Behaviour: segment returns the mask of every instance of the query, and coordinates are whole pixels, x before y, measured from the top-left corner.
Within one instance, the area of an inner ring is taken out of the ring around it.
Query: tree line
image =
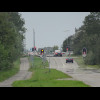
[[[70,45],[71,48],[73,48],[74,54],[77,55],[82,55],[82,51],[83,47],[86,47],[87,49],[87,55],[85,59],[84,58],[85,64],[89,64],[93,65],[100,64],[100,12],[89,12],[91,13],[87,16],[85,18],[83,22],[83,25],[77,29],[75,27],[75,34],[69,37],[65,40],[63,42],[63,50],[66,51],[66,46],[69,45]],[[69,43],[67,42],[69,39]]]
[[[0,12],[0,70],[6,70],[13,67],[13,62],[17,59],[18,59],[21,54],[22,54],[24,45],[23,41],[25,37],[24,38],[24,34],[26,30],[26,28],[24,26],[25,22],[23,18],[21,18],[21,14],[20,14],[17,12]]]

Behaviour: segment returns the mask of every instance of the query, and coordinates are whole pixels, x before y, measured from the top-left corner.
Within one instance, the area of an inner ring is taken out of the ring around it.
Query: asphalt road
[[[20,71],[15,75],[2,82],[0,82],[0,87],[12,87],[12,85],[11,85],[14,81],[19,80],[25,80],[29,78],[30,78],[30,77],[32,73],[33,72],[29,72],[28,69],[30,68],[28,60],[28,58],[21,58],[20,60],[21,62],[20,67]]]
[[[89,68],[91,69],[82,68],[79,66],[78,65],[75,61],[72,63],[66,63],[65,57],[50,57],[50,68],[53,68],[61,71],[73,77],[73,79],[82,81],[87,84],[91,86],[92,87],[100,87],[100,70],[93,69]],[[49,60],[49,57],[46,58]]]

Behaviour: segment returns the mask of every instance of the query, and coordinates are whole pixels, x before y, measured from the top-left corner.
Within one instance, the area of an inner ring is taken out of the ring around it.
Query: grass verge
[[[87,65],[85,64],[82,56],[77,57],[79,58],[74,58],[74,59],[78,64],[81,68],[89,68],[100,69],[100,65]]]
[[[80,81],[70,80],[49,80],[41,81],[37,80],[39,81],[35,80],[26,80],[22,81],[17,81],[13,83],[13,86],[18,87],[89,87],[89,86],[84,84],[84,83]]]
[[[16,74],[19,70],[20,66],[20,59],[16,60],[14,63],[14,67],[10,69],[6,70],[0,71],[0,82],[1,82]]]
[[[46,66],[44,68],[41,58],[37,57],[36,57],[34,59],[34,66],[30,68],[30,71],[34,72],[33,73],[31,78],[27,80],[25,80],[15,81],[12,85],[15,87],[87,87],[89,86],[80,81],[72,80],[56,80],[59,79],[66,78],[70,78],[72,77],[62,72],[55,69],[50,69],[50,73],[48,67],[48,62],[46,62]]]

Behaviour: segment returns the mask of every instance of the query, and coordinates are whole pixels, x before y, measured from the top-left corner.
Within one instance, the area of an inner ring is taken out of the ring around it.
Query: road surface
[[[73,77],[73,79],[82,81],[87,84],[91,86],[92,87],[100,87],[100,70],[90,69],[82,68],[79,66],[78,65],[74,60],[74,63],[66,63],[65,57],[50,57],[50,68],[53,68],[61,71]],[[49,60],[49,57],[46,58]]]
[[[28,58],[21,58],[20,61],[21,59],[20,70],[17,74],[6,80],[2,82],[0,82],[0,87],[12,87],[12,85],[11,85],[14,81],[19,80],[24,80],[30,78],[30,77],[32,73],[33,72],[28,72],[29,67],[30,68],[28,60]]]

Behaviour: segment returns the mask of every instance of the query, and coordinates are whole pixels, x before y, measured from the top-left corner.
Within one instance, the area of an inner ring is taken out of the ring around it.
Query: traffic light
[[[70,49],[70,47],[68,46],[66,46],[66,50],[69,51]]]
[[[36,50],[36,47],[34,47],[34,50]]]
[[[42,48],[41,50],[41,54],[44,54],[44,50]]]
[[[32,51],[34,51],[34,48],[32,48]]]
[[[83,48],[83,54],[86,54],[87,53],[87,49],[85,48]]]
[[[68,47],[66,49],[68,52]]]

